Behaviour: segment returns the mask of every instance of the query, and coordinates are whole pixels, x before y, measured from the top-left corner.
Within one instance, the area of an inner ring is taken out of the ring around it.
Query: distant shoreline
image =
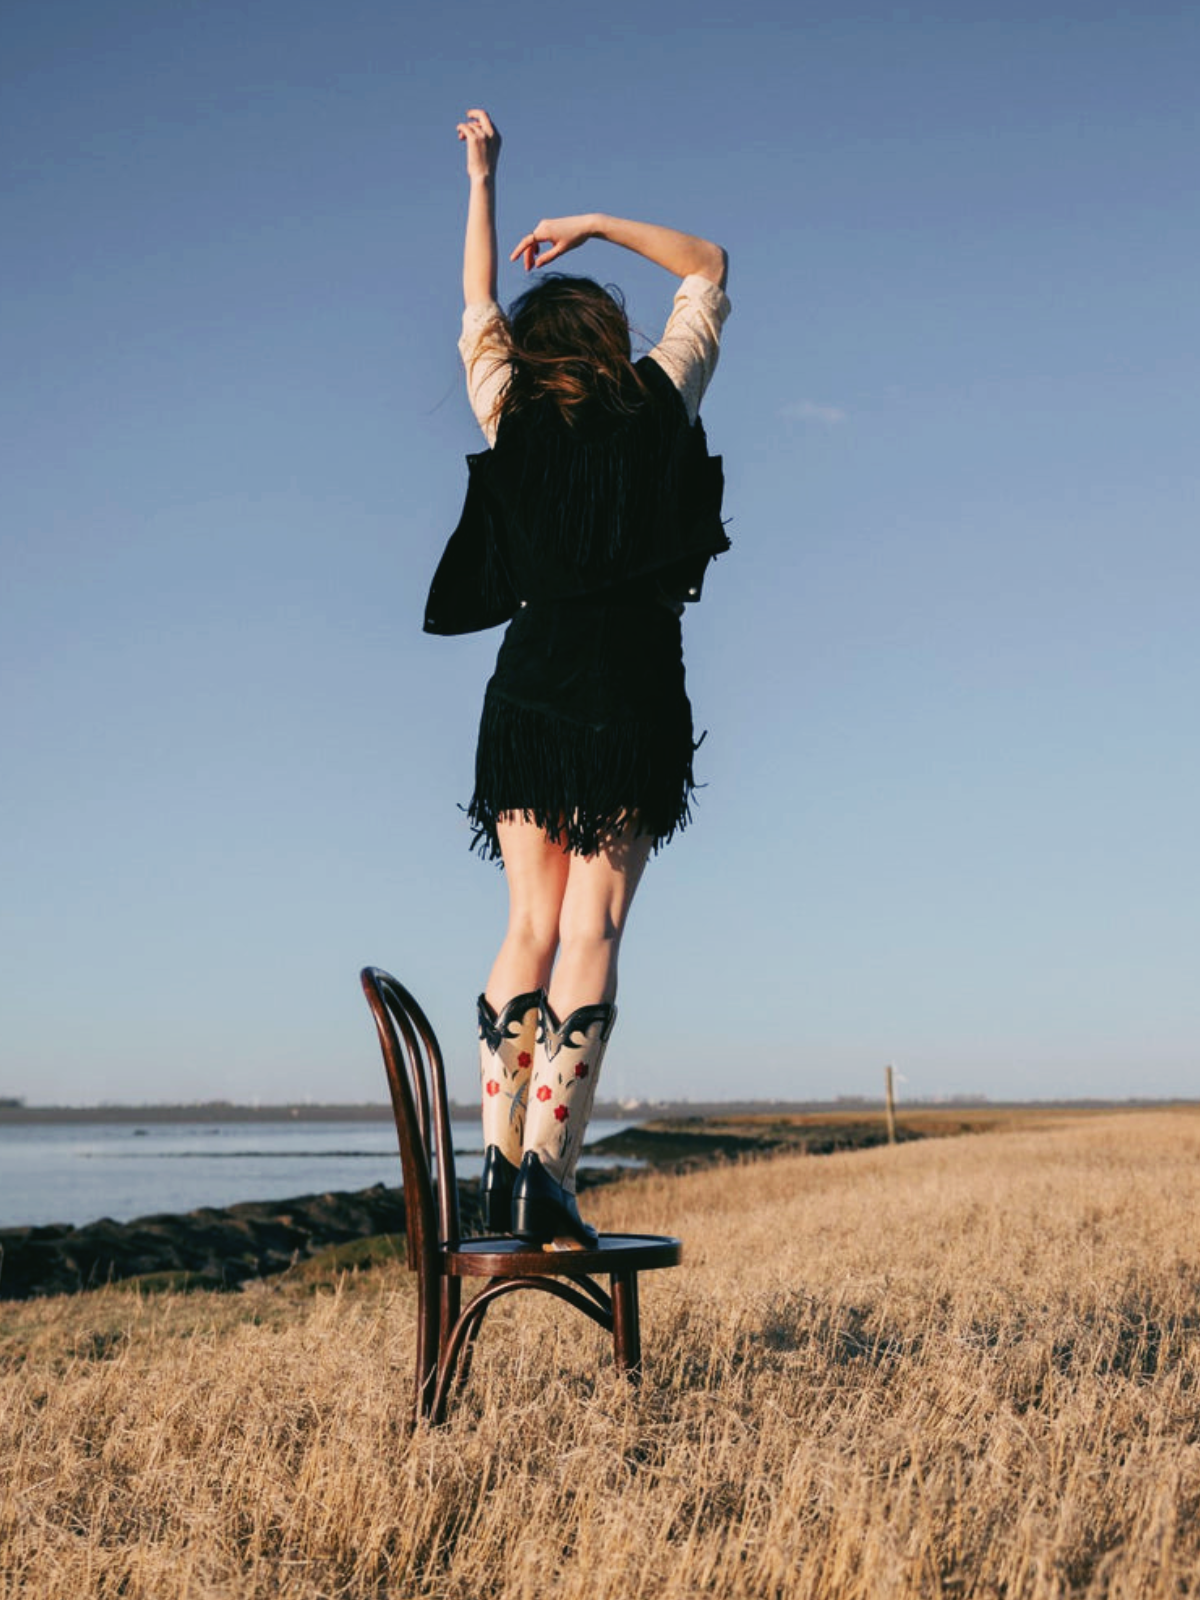
[[[201,1103],[81,1106],[19,1106],[0,1104],[0,1129],[6,1126],[60,1124],[190,1124],[375,1122],[392,1123],[393,1111],[386,1101],[351,1104],[299,1102],[267,1105],[248,1105],[217,1101]],[[597,1100],[592,1115],[597,1120],[634,1122],[654,1118],[678,1118],[766,1114],[784,1115],[882,1113],[883,1101],[848,1099],[840,1101],[641,1102],[634,1104]],[[479,1116],[479,1103],[450,1101],[451,1121],[469,1121]]]
[[[221,1101],[174,1104],[74,1106],[33,1106],[0,1100],[0,1128],[37,1125],[182,1124],[392,1122],[393,1112],[387,1102],[249,1105]],[[840,1116],[884,1113],[883,1099],[848,1096],[824,1101],[747,1100],[700,1102],[676,1101],[635,1102],[597,1101],[592,1115],[599,1120],[633,1122],[754,1116]],[[951,1112],[1037,1110],[1108,1110],[1200,1105],[1200,1098],[1055,1098],[1021,1101],[996,1101],[983,1096],[962,1095],[929,1100],[905,1099],[897,1109]],[[478,1104],[450,1101],[451,1121],[466,1121],[478,1116]]]
[[[381,1103],[329,1105],[295,1104],[251,1106],[220,1102],[180,1104],[73,1106],[24,1106],[0,1105],[0,1127],[42,1124],[129,1124],[144,1125],[170,1123],[221,1124],[231,1123],[392,1121],[391,1106]]]

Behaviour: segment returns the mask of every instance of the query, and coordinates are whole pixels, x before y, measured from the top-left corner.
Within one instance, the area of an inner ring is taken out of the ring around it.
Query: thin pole
[[[889,1144],[896,1144],[895,1102],[894,1097],[894,1070],[892,1065],[888,1064],[885,1070],[887,1140]]]

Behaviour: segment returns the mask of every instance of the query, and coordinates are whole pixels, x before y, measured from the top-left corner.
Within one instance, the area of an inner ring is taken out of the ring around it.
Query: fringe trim
[[[652,838],[655,852],[692,821],[691,803],[696,791],[692,758],[701,741],[692,741],[690,722],[678,724],[625,722],[596,727],[512,703],[493,691],[485,697],[477,749],[475,793],[466,812],[474,828],[472,846],[486,860],[501,859],[496,823],[505,814],[518,813],[564,843],[569,852],[589,857],[622,832]]]

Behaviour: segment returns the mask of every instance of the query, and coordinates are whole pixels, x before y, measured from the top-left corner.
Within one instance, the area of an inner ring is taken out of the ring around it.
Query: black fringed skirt
[[[475,791],[468,812],[475,829],[474,843],[488,859],[499,856],[496,821],[507,813],[520,813],[563,841],[573,853],[594,855],[605,839],[627,830],[652,838],[656,849],[690,821],[694,752],[692,714],[685,687],[680,618],[653,595],[625,590],[567,601],[528,602],[509,623],[485,697],[476,754]]]

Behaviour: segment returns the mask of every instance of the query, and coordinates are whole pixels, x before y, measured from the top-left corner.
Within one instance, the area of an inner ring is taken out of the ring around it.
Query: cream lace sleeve
[[[704,394],[716,368],[722,327],[732,307],[723,289],[700,275],[690,275],[683,280],[675,296],[673,307],[661,340],[648,354],[667,373],[682,396],[690,421],[695,422]]]
[[[488,300],[470,304],[464,309],[462,331],[458,347],[464,365],[469,402],[490,447],[495,441],[497,406],[508,379],[509,341],[508,327],[501,308],[496,302]]]

